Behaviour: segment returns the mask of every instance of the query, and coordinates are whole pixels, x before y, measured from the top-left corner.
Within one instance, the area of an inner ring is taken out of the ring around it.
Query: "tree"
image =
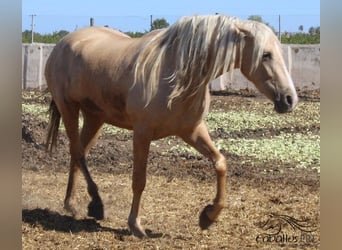
[[[61,31],[56,31],[51,34],[51,33],[46,34],[34,33],[34,42],[41,43],[56,43],[62,38],[69,33],[68,31],[64,30],[59,30]],[[26,30],[22,32],[22,42],[25,43],[31,43],[31,31],[27,30]]]
[[[155,19],[152,23],[151,31],[156,29],[160,29],[169,27],[169,23],[165,20],[167,19],[162,18],[160,19]]]
[[[316,29],[314,27],[310,27],[308,32],[309,32],[310,35],[312,35],[316,34]]]
[[[26,30],[22,32],[22,42],[25,43],[31,43],[31,32],[30,30]]]
[[[281,39],[281,42],[287,44],[319,44],[320,42],[320,27],[315,27],[317,28],[312,27],[309,29],[309,33],[302,32],[300,33],[287,33],[287,35],[283,35]]]
[[[303,32],[304,28],[303,25],[300,25],[298,28],[299,31],[302,32]]]
[[[67,35],[68,33],[69,35],[69,32],[65,30],[61,30],[58,32],[56,32],[56,35],[62,38],[63,37]]]
[[[143,32],[125,32],[125,34],[126,34],[133,38],[137,38],[142,37],[145,33],[146,35],[147,31]]]
[[[248,20],[256,21],[259,22],[264,23],[261,16],[259,15],[252,15],[248,17]]]

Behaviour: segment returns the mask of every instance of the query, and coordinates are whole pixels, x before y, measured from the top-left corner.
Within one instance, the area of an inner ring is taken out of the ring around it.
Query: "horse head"
[[[283,58],[281,45],[273,31],[264,24],[250,21],[248,21],[243,23],[239,28],[242,35],[243,44],[240,49],[240,69],[243,75],[255,85],[258,90],[271,100],[274,102],[275,110],[279,113],[284,113],[293,110],[299,100],[291,77],[287,69]]]

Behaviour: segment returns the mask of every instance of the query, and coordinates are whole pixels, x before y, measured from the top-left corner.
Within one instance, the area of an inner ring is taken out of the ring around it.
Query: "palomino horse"
[[[50,106],[51,117],[46,147],[51,150],[55,146],[60,118],[63,120],[70,143],[70,172],[64,205],[69,212],[76,213],[73,203],[77,175],[80,169],[86,180],[89,194],[92,199],[88,207],[88,215],[101,220],[104,216],[103,205],[96,185],[87,169],[86,156],[98,137],[101,126],[106,123],[133,131],[133,151],[134,157],[132,182],[133,198],[128,222],[131,232],[138,237],[147,236],[139,221],[139,210],[141,197],[146,181],[146,166],[151,141],[172,135],[178,136],[212,161],[217,177],[217,192],[212,204],[205,207],[200,216],[200,227],[204,229],[209,227],[217,218],[225,205],[226,195],[226,159],[215,147],[211,140],[203,118],[207,112],[210,100],[208,83],[225,72],[238,68],[264,94],[274,103],[276,111],[280,113],[291,111],[295,106],[298,100],[295,88],[283,60],[281,47],[274,33],[265,24],[219,15],[201,16],[184,17],[168,28],[152,32],[140,38],[133,39],[122,33],[107,28],[93,27],[81,29],[66,36],[56,45],[47,62],[45,74],[49,90],[53,99]],[[83,115],[84,122],[80,134],[78,120],[80,110]]]

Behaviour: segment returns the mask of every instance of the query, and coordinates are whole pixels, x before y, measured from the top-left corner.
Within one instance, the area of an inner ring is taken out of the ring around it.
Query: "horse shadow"
[[[127,229],[117,229],[104,226],[101,226],[99,222],[92,218],[76,219],[74,217],[67,215],[61,215],[60,213],[47,209],[43,209],[38,208],[34,209],[22,209],[22,221],[31,225],[41,225],[44,230],[48,230],[60,232],[76,233],[83,232],[111,232],[118,236],[118,238],[122,238],[124,236],[130,236],[131,232]],[[147,228],[146,233],[149,238],[160,238],[166,236],[162,233],[154,233]]]

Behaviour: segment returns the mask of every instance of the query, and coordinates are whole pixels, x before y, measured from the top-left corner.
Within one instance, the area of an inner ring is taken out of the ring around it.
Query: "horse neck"
[[[208,84],[203,86],[202,86],[198,89],[196,93],[191,96],[185,96],[185,95],[179,98],[181,100],[176,100],[175,102],[180,104],[182,107],[183,111],[190,112],[193,114],[201,115],[202,116],[208,112],[210,101],[210,96]]]
[[[175,102],[182,102],[183,107],[188,107],[191,109],[201,109],[201,107],[206,100],[206,92],[208,92],[208,87],[209,81],[205,84],[201,84],[200,77],[191,75],[193,74],[188,72],[182,72],[183,76],[180,78],[176,78],[168,83],[171,87],[171,92],[169,96],[168,106],[170,107]],[[167,79],[174,74],[177,67],[177,55],[171,51],[167,51],[166,58],[170,58],[168,59],[169,64],[165,65],[163,74]]]
[[[206,91],[208,90],[208,84],[215,79],[233,68],[240,68],[242,59],[241,57],[242,53],[241,49],[244,45],[240,37],[239,42],[233,41],[228,41],[230,44],[226,46],[224,50],[221,49],[216,46],[208,46],[206,51],[207,55],[203,57],[203,61],[197,61],[190,64],[194,64],[184,70],[180,67],[179,72],[175,72],[179,65],[179,55],[173,51],[172,47],[177,48],[178,45],[176,43],[168,49],[166,55],[167,61],[164,68],[164,75],[169,76],[176,73],[175,81],[170,84],[174,84],[174,88],[169,98],[169,104],[173,102],[173,98],[188,99],[189,97],[193,97],[195,106],[200,106],[199,101],[204,99]],[[194,61],[194,58],[189,59]],[[197,58],[201,60],[201,57]],[[187,62],[185,65],[189,65]]]

